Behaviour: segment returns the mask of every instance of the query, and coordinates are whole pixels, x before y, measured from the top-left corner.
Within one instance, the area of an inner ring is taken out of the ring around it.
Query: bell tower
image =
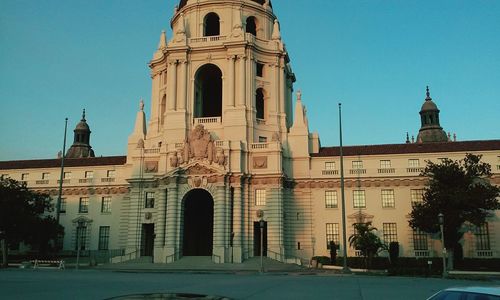
[[[212,133],[216,139],[241,142],[246,144],[271,140],[274,135],[283,139],[292,123],[292,96],[294,77],[289,62],[289,58],[282,40],[278,21],[273,12],[271,2],[266,0],[223,1],[217,0],[182,0],[175,9],[171,22],[173,35],[169,40],[165,32],[161,32],[159,45],[150,63],[152,82],[151,113],[149,121],[147,140],[154,144],[183,143],[191,129],[200,124]]]

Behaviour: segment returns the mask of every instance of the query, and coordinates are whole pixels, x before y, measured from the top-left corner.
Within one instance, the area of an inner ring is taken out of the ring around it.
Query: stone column
[[[235,103],[235,58],[236,57],[232,56],[227,57],[227,58],[229,62],[228,79],[228,89],[227,106],[234,107]]]
[[[286,113],[285,110],[285,88],[286,90],[285,83],[285,72],[283,62],[282,62],[278,68],[279,74],[279,101],[280,113],[282,114]]]
[[[165,244],[165,250],[166,262],[168,263],[179,258],[179,249],[180,251],[179,242],[180,239],[179,234],[180,210],[181,200],[178,199],[178,189],[176,184],[169,184],[167,191],[167,206],[166,221]]]
[[[239,91],[238,104],[238,106],[243,106],[245,105],[246,85],[246,56],[240,56],[239,59],[240,61],[239,66],[240,64],[239,71],[240,69],[239,79],[239,83],[237,87]]]
[[[177,100],[177,109],[180,110],[185,110],[186,106],[186,102],[187,76],[187,61],[181,61],[180,80],[181,85],[179,93]]]
[[[233,218],[233,232],[235,233],[233,241],[233,261],[236,263],[242,263],[242,247],[243,229],[242,206],[242,198],[243,198],[241,185],[237,184],[239,185],[234,186],[234,202],[233,213],[234,211]]]
[[[273,64],[272,67],[273,67],[274,75],[274,97],[273,97],[275,100],[275,110],[277,114],[280,114],[281,113],[280,108],[280,83],[279,85],[280,79],[279,68],[278,64]]]
[[[155,205],[156,209],[155,220],[155,226],[154,230],[155,234],[154,247],[154,263],[165,263],[164,249],[165,241],[165,226],[166,218],[165,211],[166,213],[167,195],[167,189],[160,189],[155,195]]]
[[[216,263],[221,262],[221,263],[225,262],[225,251],[226,221],[225,190],[223,186],[219,186],[215,189],[214,202],[214,207],[213,242],[213,254],[217,256],[220,260],[215,260]]]
[[[172,111],[176,109],[177,84],[177,61],[173,61],[169,63],[168,74],[170,74],[169,84],[168,84],[167,88],[168,96],[167,100],[168,104],[168,110]]]

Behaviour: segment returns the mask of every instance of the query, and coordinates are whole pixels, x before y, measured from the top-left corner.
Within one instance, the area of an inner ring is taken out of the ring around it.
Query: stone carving
[[[261,157],[254,157],[253,160],[253,168],[256,169],[263,169],[267,168],[267,157],[265,156]]]
[[[207,174],[211,174],[215,173],[211,170],[203,166],[199,165],[195,165],[186,170],[186,174],[191,175],[199,175]]]
[[[272,141],[275,142],[280,142],[280,136],[278,132],[274,132],[272,136]]]
[[[158,161],[147,161],[146,163],[145,161],[145,165],[144,172],[147,173],[157,173],[158,171]]]
[[[202,160],[207,159],[209,163],[213,162],[215,147],[213,141],[209,132],[200,124],[195,127],[190,134],[189,137],[185,143],[184,152],[184,161],[186,162],[192,159],[195,160]]]
[[[137,149],[143,149],[144,147],[144,141],[142,138],[138,140],[137,145]]]
[[[179,158],[178,160],[177,152],[171,152],[170,155],[171,155],[170,160],[170,165],[173,169],[174,168],[178,167],[179,163]]]
[[[226,160],[226,156],[224,154],[224,150],[220,148],[218,148],[217,147],[216,152],[217,153],[215,159],[216,163],[220,165],[221,166],[225,166],[227,161]]]

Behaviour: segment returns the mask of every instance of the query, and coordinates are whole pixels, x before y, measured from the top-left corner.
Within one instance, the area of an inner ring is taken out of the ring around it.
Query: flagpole
[[[65,118],[64,140],[63,145],[63,149],[61,159],[61,168],[59,184],[59,188],[57,201],[56,208],[56,223],[59,224],[60,216],[61,201],[64,172],[64,168],[65,150],[66,143],[67,127],[68,118]]]
[[[343,153],[342,134],[342,130],[341,107],[341,103],[338,104],[339,114],[339,133],[340,141],[339,145],[340,159],[340,171],[341,191],[342,213],[343,247],[344,245],[343,262],[343,267],[342,272],[345,273],[351,273],[351,272],[347,265],[347,252],[348,246],[347,248],[346,225],[346,219],[345,202],[344,179]]]

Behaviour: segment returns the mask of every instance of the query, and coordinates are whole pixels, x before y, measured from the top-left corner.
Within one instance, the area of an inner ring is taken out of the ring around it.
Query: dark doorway
[[[184,221],[183,244],[183,256],[211,256],[213,248],[213,212],[214,204],[212,196],[206,190],[200,189],[194,189],[187,194],[184,199]]]
[[[212,64],[206,64],[197,71],[195,83],[195,93],[194,114],[196,118],[207,117],[218,117],[222,116],[222,72],[218,67]]]
[[[261,239],[260,222],[254,222],[254,256],[260,256],[260,252],[261,242],[260,244]],[[264,222],[263,233],[263,256],[267,256],[267,222]]]
[[[256,90],[256,118],[259,119],[265,119],[265,110],[264,95],[262,87]]]
[[[204,23],[204,36],[216,36],[220,35],[220,19],[218,15],[214,13],[210,13],[206,15]]]
[[[154,240],[155,235],[154,232],[154,224],[142,224],[141,241],[141,256],[153,256]]]

